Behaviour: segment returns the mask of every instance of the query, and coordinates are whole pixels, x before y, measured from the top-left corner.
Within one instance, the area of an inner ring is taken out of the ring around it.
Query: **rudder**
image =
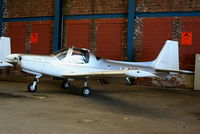
[[[7,60],[6,57],[7,55],[11,54],[11,53],[10,38],[6,37],[0,37],[0,61],[6,61]]]
[[[152,64],[153,67],[157,70],[179,70],[179,52],[178,43],[177,41],[167,40],[164,46],[156,59]]]

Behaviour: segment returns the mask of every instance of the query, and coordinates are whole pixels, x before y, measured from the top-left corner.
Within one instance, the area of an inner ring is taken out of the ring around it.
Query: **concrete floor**
[[[186,90],[165,89],[128,86],[116,84],[102,85],[96,82],[90,82],[90,85],[94,90],[93,96],[88,98],[82,97],[79,92],[82,85],[80,82],[74,82],[71,89],[67,90],[60,88],[60,83],[58,82],[51,84],[47,82],[41,82],[38,87],[39,89],[37,93],[28,93],[26,90],[27,83],[0,81],[0,133],[3,134],[66,134],[140,134],[199,134],[200,130],[200,93]]]

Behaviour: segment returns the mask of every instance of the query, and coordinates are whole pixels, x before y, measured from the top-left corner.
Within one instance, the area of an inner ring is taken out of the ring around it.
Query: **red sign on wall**
[[[31,33],[31,43],[38,43],[38,33]]]
[[[192,32],[182,32],[181,43],[183,45],[192,45]]]

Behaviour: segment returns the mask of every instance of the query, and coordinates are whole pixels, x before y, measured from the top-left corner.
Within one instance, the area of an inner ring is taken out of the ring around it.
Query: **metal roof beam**
[[[43,21],[52,20],[55,18],[53,17],[44,16],[40,17],[26,17],[12,18],[7,18],[3,19],[3,22],[19,22],[34,21]]]
[[[64,19],[67,20],[72,20],[87,19],[94,19],[109,18],[107,19],[112,18],[127,18],[127,14],[125,13],[120,13],[122,14],[118,13],[120,14],[97,14],[83,15],[68,15],[64,16]]]
[[[186,12],[155,12],[141,13],[136,13],[136,16],[141,18],[152,17],[191,17],[200,16],[200,11],[190,11]]]

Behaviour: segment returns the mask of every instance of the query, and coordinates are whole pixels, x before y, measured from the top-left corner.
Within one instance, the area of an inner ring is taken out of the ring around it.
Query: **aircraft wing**
[[[94,77],[108,77],[108,76],[112,77],[115,76],[113,77],[117,76],[132,77],[137,77],[135,78],[144,77],[158,77],[154,74],[146,71],[138,70],[134,70],[124,71],[118,70],[120,71],[112,70],[103,70],[101,71],[87,72],[83,73],[85,72],[81,73],[72,73],[64,75],[62,76],[65,77],[84,77],[88,76],[91,77],[89,76]]]

